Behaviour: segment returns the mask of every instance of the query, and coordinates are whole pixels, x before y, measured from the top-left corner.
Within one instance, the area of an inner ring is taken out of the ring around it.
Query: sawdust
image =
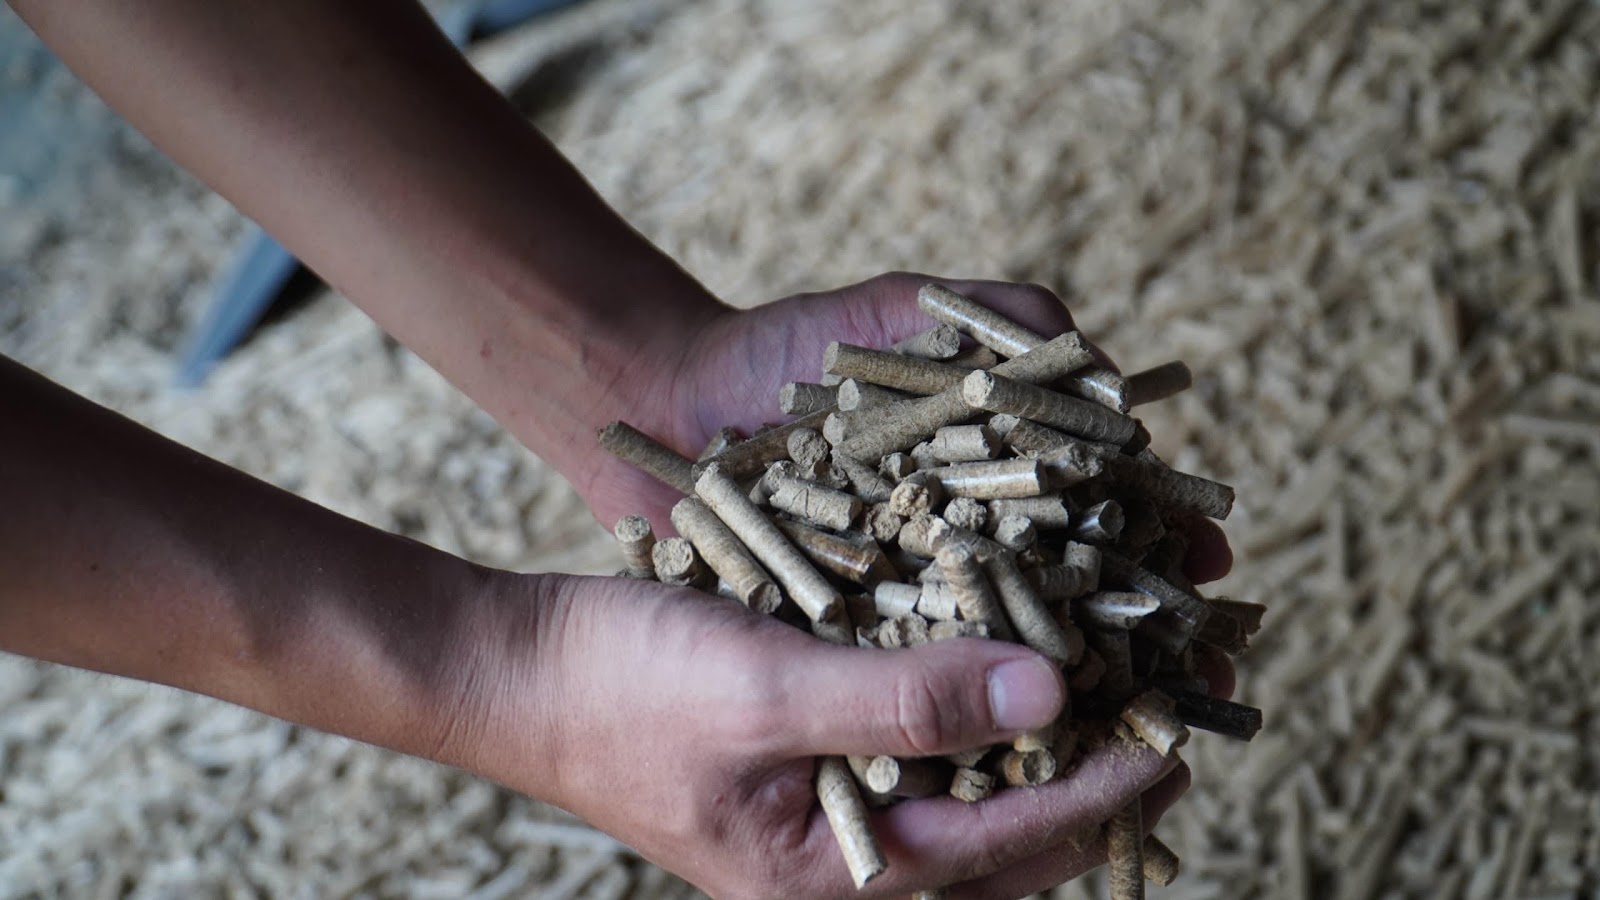
[[[1595,78],[1600,12],[1592,3],[1047,3],[816,3],[710,0],[504,64],[572,92],[518,91],[609,200],[722,295],[744,306],[897,268],[1036,281],[1068,291],[1077,319],[1129,369],[1182,357],[1196,370],[1197,388],[1149,413],[1159,452],[1176,466],[1237,485],[1240,505],[1228,524],[1240,561],[1220,592],[1273,607],[1241,672],[1241,700],[1267,709],[1268,726],[1248,749],[1201,734],[1185,749],[1197,785],[1159,830],[1184,858],[1185,875],[1155,897],[1557,897],[1600,889],[1600,797],[1593,694],[1600,670],[1592,596],[1600,587],[1600,132]],[[268,328],[192,395],[168,387],[175,344],[241,225],[235,213],[132,141],[73,208],[7,219],[8,277],[0,280],[0,349],[198,449],[358,518],[498,566],[606,571],[618,561],[569,490],[432,373],[337,299],[323,296]],[[257,888],[275,896],[519,896],[536,884],[662,897],[659,877],[607,846],[573,845],[525,828],[559,814],[454,773],[170,691],[0,659],[0,896],[211,896]],[[1094,877],[1056,891],[1076,899],[1100,890]]]

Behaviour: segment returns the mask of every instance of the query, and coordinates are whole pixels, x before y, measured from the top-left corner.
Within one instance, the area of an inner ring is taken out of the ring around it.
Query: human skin
[[[935,753],[989,742],[1048,720],[1061,701],[1061,678],[1023,647],[963,640],[893,654],[832,647],[712,597],[638,582],[493,572],[337,517],[187,452],[7,364],[3,414],[22,423],[0,457],[0,490],[15,501],[0,528],[0,647],[54,661],[178,685],[320,728],[464,767],[577,813],[719,896],[840,896],[854,893],[809,790],[810,758],[819,753]],[[689,454],[725,423],[748,429],[772,417],[778,384],[814,377],[826,341],[881,346],[928,327],[913,298],[926,276],[899,274],[741,312],[721,303],[611,211],[565,160],[462,62],[417,6],[398,1],[12,0],[18,11],[77,72],[156,143],[238,205],[573,482],[605,525],[636,511],[664,524],[674,493],[596,450],[594,429],[620,417]],[[1180,791],[1187,774],[1145,752],[1103,756],[1060,782],[968,807],[949,800],[916,801],[877,815],[891,870],[871,887],[878,895],[959,881],[970,896],[1019,895],[1079,874],[1098,851],[1062,843],[1165,777],[1145,798],[1156,813]],[[1036,286],[945,281],[1047,335],[1071,326],[1060,300]],[[1200,581],[1224,573],[1229,555],[1218,530],[1197,525],[1189,572]],[[995,671],[1014,674],[997,711]]]

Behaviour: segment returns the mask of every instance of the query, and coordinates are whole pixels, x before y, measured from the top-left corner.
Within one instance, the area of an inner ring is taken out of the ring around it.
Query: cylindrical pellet
[[[1106,825],[1108,854],[1108,876],[1111,900],[1145,900],[1142,846],[1144,838],[1141,799],[1136,797],[1110,819]]]
[[[781,387],[779,393],[779,406],[781,411],[788,415],[803,416],[831,409],[835,403],[835,389],[818,384],[801,382],[790,382]]]
[[[989,579],[1010,623],[1023,643],[1062,666],[1073,665],[1080,659],[1083,650],[1082,635],[1074,629],[1069,633],[1058,623],[1025,578],[1012,553],[1000,552],[984,561],[982,568]]]
[[[834,341],[824,351],[823,366],[827,373],[919,395],[933,395],[959,384],[969,370],[943,363]]]
[[[1114,481],[1137,492],[1152,503],[1165,509],[1193,511],[1214,519],[1226,519],[1233,505],[1235,493],[1231,486],[1172,469],[1160,464],[1125,456],[1105,459],[1106,466]]]
[[[700,580],[702,571],[699,558],[690,542],[682,537],[670,537],[659,541],[652,548],[652,563],[658,578],[662,583],[678,586],[692,586]]]
[[[874,586],[872,597],[876,612],[884,618],[890,619],[914,612],[917,607],[922,591],[921,585],[898,582],[880,582]]]
[[[777,585],[733,532],[698,498],[686,497],[674,506],[670,514],[673,527],[694,545],[701,557],[714,572],[728,583],[740,601],[755,611],[765,614],[775,612],[782,600],[782,595]]]
[[[1008,516],[1019,516],[1029,519],[1037,529],[1044,530],[1068,528],[1071,524],[1070,512],[1059,495],[1051,494],[1041,496],[991,500],[988,504],[989,520],[996,523]]]
[[[1181,865],[1180,859],[1174,851],[1154,835],[1147,835],[1142,845],[1143,865],[1143,875],[1145,880],[1161,886],[1170,886],[1180,873]]]
[[[906,393],[855,379],[845,379],[838,388],[838,407],[841,411],[854,412],[887,406],[910,399],[914,396]]]
[[[897,482],[914,473],[917,468],[915,461],[909,454],[902,452],[896,452],[883,456],[880,460],[878,470],[884,477],[892,482]]]
[[[975,371],[962,383],[963,399],[973,407],[1023,417],[1087,439],[1123,445],[1134,439],[1136,427],[1133,419],[1102,406],[989,372]]]
[[[944,490],[939,481],[930,478],[921,472],[916,472],[899,482],[892,491],[889,502],[893,511],[898,515],[908,518],[929,513],[932,508],[940,504],[944,497]]]
[[[1035,548],[1037,541],[1037,531],[1031,520],[1025,516],[1010,514],[997,521],[993,536],[997,542],[1020,555],[1027,553]]]
[[[934,558],[940,546],[952,533],[951,525],[940,517],[929,514],[920,514],[910,518],[901,528],[898,540],[899,546],[908,553],[925,558]]]
[[[598,440],[603,449],[638,468],[660,481],[686,494],[693,492],[692,461],[651,437],[623,422],[617,421],[606,425],[598,433]]]
[[[831,458],[832,466],[844,476],[853,492],[866,504],[874,504],[889,501],[894,486],[871,466],[845,454],[834,452]]]
[[[1193,376],[1188,366],[1180,361],[1173,361],[1126,376],[1127,398],[1131,407],[1168,398],[1190,388],[1193,383]]]
[[[772,478],[772,492],[767,502],[773,507],[825,528],[836,530],[848,529],[862,510],[862,501],[855,496],[794,477],[776,474]]]
[[[695,486],[699,496],[777,579],[791,599],[813,620],[824,619],[841,609],[842,597],[738,486],[718,465],[713,464],[700,476]]]
[[[1065,564],[1041,566],[1026,570],[1024,574],[1040,599],[1049,604],[1056,604],[1076,598],[1095,589],[1097,582],[1089,578],[1088,573],[1079,568]]]
[[[918,304],[920,309],[936,320],[953,326],[1003,356],[1015,357],[1033,349],[1045,340],[1037,333],[943,285],[928,284],[918,291]]]
[[[623,516],[614,527],[614,535],[623,553],[626,566],[625,573],[629,578],[652,579],[656,576],[650,552],[656,542],[650,522],[642,516]]]
[[[1152,597],[1136,592],[1103,591],[1090,593],[1073,600],[1071,606],[1073,620],[1095,628],[1130,630],[1134,628],[1144,619],[1159,609],[1159,603]]]
[[[933,622],[956,620],[960,614],[960,606],[956,592],[947,581],[923,581],[916,610],[918,614]]]
[[[870,540],[827,533],[793,521],[778,519],[774,522],[780,530],[812,563],[837,576],[864,585],[873,584],[881,580],[895,580],[897,576],[885,558],[880,547]]]
[[[740,442],[741,438],[736,430],[731,427],[723,427],[715,433],[697,458],[697,462],[705,462],[724,452],[735,444]]]
[[[934,796],[946,792],[950,782],[950,768],[941,762],[929,759],[899,759],[889,756],[878,756],[873,759],[867,770],[866,787],[876,792],[898,797],[915,798]]]
[[[953,326],[941,322],[932,328],[893,344],[891,348],[894,352],[904,355],[936,360],[947,360],[959,353],[960,347],[960,333]]]
[[[1150,690],[1136,697],[1125,705],[1120,714],[1120,719],[1145,743],[1157,751],[1161,756],[1166,757],[1175,749],[1184,745],[1189,737],[1189,732],[1175,712],[1175,704],[1171,697],[1159,690]]]
[[[993,794],[995,777],[970,767],[958,767],[952,778],[950,794],[960,800],[970,803],[980,802]]]
[[[917,473],[938,481],[946,495],[987,500],[1032,497],[1042,494],[1047,487],[1043,468],[1036,460],[1022,459],[1006,459],[977,462],[954,463]]]
[[[970,543],[962,541],[950,541],[940,548],[936,562],[955,595],[962,619],[983,624],[996,639],[1014,640],[1015,635],[978,560],[976,551]]]
[[[945,426],[937,430],[930,444],[933,454],[943,461],[952,463],[994,459],[1000,447],[999,438],[984,425]]]
[[[728,478],[746,478],[760,473],[770,463],[787,458],[787,436],[795,430],[802,428],[816,429],[822,425],[831,410],[824,409],[806,415],[789,423],[756,434],[734,445],[712,459],[694,465],[693,472],[696,479],[711,465],[716,464]]]
[[[790,432],[786,440],[786,447],[789,457],[798,467],[801,473],[809,474],[816,472],[819,465],[829,457],[831,448],[820,432],[811,428],[797,428]]]
[[[1002,776],[1008,785],[1016,787],[1041,785],[1051,780],[1056,775],[1057,767],[1054,755],[1047,748],[1024,751],[1010,750],[1001,757],[1000,768]]]
[[[871,829],[865,804],[847,763],[841,757],[821,757],[817,764],[817,793],[823,810],[842,852],[856,888],[863,887],[887,868],[887,863]]]
[[[972,417],[973,412],[957,386],[932,396],[896,405],[886,410],[880,422],[852,436],[839,448],[861,459],[880,457],[884,454],[909,447],[940,428]],[[1013,380],[1030,383],[1049,381],[1089,364],[1094,355],[1078,332],[1068,332],[1025,354],[996,365],[992,371]]]
[[[1122,506],[1115,500],[1105,500],[1086,509],[1073,527],[1073,536],[1076,540],[1092,543],[1105,544],[1114,541],[1122,532],[1124,521]]]

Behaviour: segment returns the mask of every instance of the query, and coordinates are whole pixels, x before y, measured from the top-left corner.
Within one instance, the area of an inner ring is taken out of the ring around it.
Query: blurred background
[[[1240,699],[1266,709],[1267,729],[1249,746],[1201,734],[1187,748],[1196,786],[1158,829],[1184,858],[1185,875],[1159,898],[1524,898],[1600,896],[1600,614],[1600,32],[1600,5],[1584,0],[1340,3],[1323,0],[892,2],[885,0],[591,0],[478,45],[471,54],[632,222],[728,300],[744,306],[900,269],[1041,282],[1063,293],[1081,325],[1129,369],[1181,357],[1198,373],[1195,389],[1147,413],[1157,450],[1177,467],[1237,485],[1240,503],[1226,525],[1239,561],[1217,591],[1272,607],[1242,666]],[[315,289],[275,313],[196,390],[174,387],[176,361],[248,224],[111,115],[0,8],[0,351],[190,446],[341,512],[484,563],[523,570],[614,571],[617,554],[567,485],[340,297]],[[694,891],[566,816],[468,776],[170,690],[0,656],[0,897],[677,897]],[[1053,892],[1060,899],[1103,895],[1093,876]]]

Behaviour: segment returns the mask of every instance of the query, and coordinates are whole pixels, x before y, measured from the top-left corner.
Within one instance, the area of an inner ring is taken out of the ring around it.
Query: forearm
[[[592,427],[628,411],[629,388],[673,356],[716,305],[695,282],[609,210],[572,167],[463,61],[416,4],[402,0],[151,0],[147,2],[12,0],[24,17],[87,82],[168,153],[227,196],[409,347],[418,352],[528,444],[569,474],[593,450]]]
[[[0,357],[0,416],[6,435],[0,446],[0,650],[165,683],[219,697],[301,723],[435,758],[448,750],[463,691],[486,629],[503,619],[493,575],[443,553],[356,523],[184,449]]]

